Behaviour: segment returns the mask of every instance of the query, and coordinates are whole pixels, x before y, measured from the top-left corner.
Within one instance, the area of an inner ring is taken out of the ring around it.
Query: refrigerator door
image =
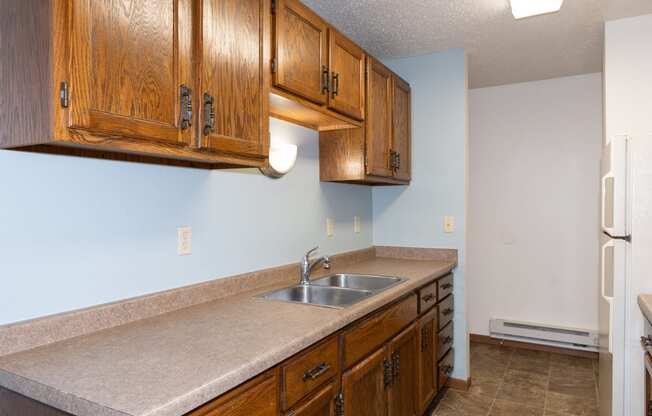
[[[624,237],[630,235],[630,219],[628,214],[629,198],[628,185],[629,177],[629,155],[628,151],[629,141],[629,136],[615,136],[608,140],[603,150],[601,166],[602,180],[601,213],[601,220],[602,230],[613,237]]]
[[[623,412],[624,388],[624,348],[625,326],[625,293],[627,273],[627,257],[628,243],[622,240],[612,239],[603,234],[601,248],[600,289],[599,304],[599,384],[600,416],[621,416]]]

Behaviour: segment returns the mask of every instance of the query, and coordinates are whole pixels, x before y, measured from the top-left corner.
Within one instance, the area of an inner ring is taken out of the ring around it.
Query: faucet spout
[[[307,252],[304,256],[301,262],[301,273],[300,284],[305,285],[310,285],[310,275],[313,269],[319,265],[323,263],[323,267],[327,270],[331,268],[331,261],[329,256],[323,256],[312,261],[310,259],[311,254],[318,249],[318,246]]]

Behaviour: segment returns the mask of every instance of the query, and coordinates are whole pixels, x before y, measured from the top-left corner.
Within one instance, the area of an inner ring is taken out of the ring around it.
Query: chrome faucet
[[[331,266],[331,262],[329,256],[323,256],[311,262],[309,256],[319,248],[318,246],[306,252],[301,262],[301,274],[300,285],[310,285],[310,276],[311,272],[315,267],[321,263],[323,263],[323,267],[328,270]]]

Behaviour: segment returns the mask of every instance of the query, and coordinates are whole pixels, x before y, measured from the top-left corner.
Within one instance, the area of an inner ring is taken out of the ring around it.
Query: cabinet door
[[[192,25],[190,0],[134,0],[130,1],[108,0],[99,1],[87,0],[70,1],[69,40],[69,90],[69,127],[102,135],[171,143],[191,143],[191,130],[188,126],[182,129],[180,120],[181,106],[181,85],[193,86],[191,71]]]
[[[289,91],[302,97],[320,104],[325,104],[327,99],[326,89],[328,81],[327,44],[327,24],[316,14],[296,0],[276,0],[275,23],[275,54],[276,66],[274,74],[274,85]]]
[[[279,411],[278,406],[278,379],[276,369],[257,377],[254,379],[211,402],[189,413],[187,416],[277,416]]]
[[[330,383],[303,404],[299,405],[296,409],[286,414],[289,416],[335,416],[335,409],[336,391],[334,383]]]
[[[329,108],[359,120],[364,119],[365,98],[364,94],[365,82],[365,54],[361,48],[332,28],[329,32],[329,57],[331,76],[329,103]]]
[[[418,389],[419,399],[418,403],[420,413],[423,413],[436,393],[437,389],[437,381],[436,377],[437,371],[437,343],[436,341],[438,309],[436,307],[418,320],[419,341],[419,354],[417,374],[418,376]]]
[[[392,74],[388,69],[373,58],[367,57],[367,109],[365,129],[366,140],[367,174],[376,176],[391,177],[393,172],[390,166],[390,153],[392,141],[392,116],[391,112],[392,102]]]
[[[201,147],[206,149],[264,158],[268,154],[269,138],[269,84],[268,71],[269,67],[268,42],[270,5],[269,0],[202,0],[202,21],[201,104],[200,122],[201,136]]]
[[[385,367],[389,365],[386,347],[383,347],[342,375],[342,391],[344,402],[344,415],[369,416],[387,416],[387,395],[386,388],[388,387]]]
[[[416,404],[417,394],[417,365],[418,359],[417,340],[418,336],[416,324],[413,324],[391,341],[390,348],[390,358],[392,366],[392,382],[388,398],[389,416],[415,416],[417,413]]]
[[[411,174],[411,92],[409,84],[394,75],[393,82],[392,133],[392,150],[397,153],[397,165],[394,174],[394,178],[402,180],[410,180]]]

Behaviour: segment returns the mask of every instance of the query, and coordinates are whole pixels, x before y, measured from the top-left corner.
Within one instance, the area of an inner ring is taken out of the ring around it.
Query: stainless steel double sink
[[[356,274],[334,274],[316,280],[306,285],[300,284],[261,294],[256,296],[264,299],[320,306],[341,309],[352,305],[379,293],[403,282],[404,278],[396,277]]]

